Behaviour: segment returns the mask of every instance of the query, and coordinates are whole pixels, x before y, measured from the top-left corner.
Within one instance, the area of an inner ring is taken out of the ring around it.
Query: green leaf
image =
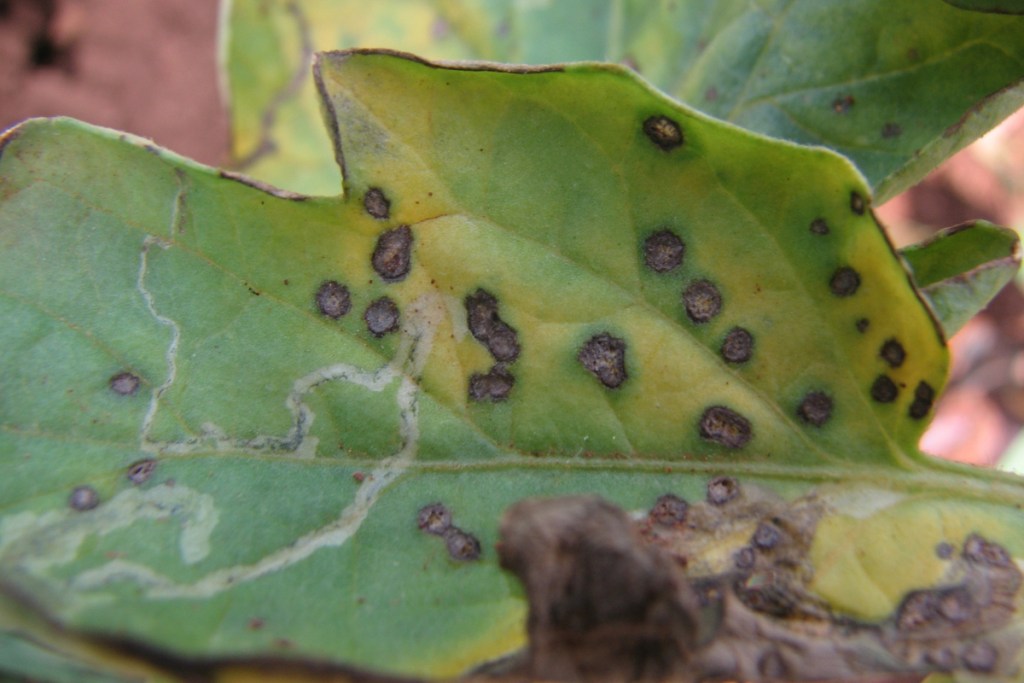
[[[944,0],[950,4],[959,8],[973,11],[1006,14],[1024,14],[1024,1],[1020,0]]]
[[[222,28],[226,75],[232,105],[235,155],[246,172],[282,187],[317,194],[334,194],[339,183],[317,124],[318,103],[307,67],[312,50],[354,47],[391,47],[438,59],[479,59],[534,64],[599,59],[631,65],[663,91],[712,115],[762,133],[806,144],[827,146],[849,157],[869,180],[879,204],[922,179],[934,167],[1024,105],[1024,18],[964,12],[937,0],[801,0],[741,1],[541,3],[398,0],[377,3],[233,0]]]
[[[901,250],[901,254],[909,266],[916,284],[931,305],[948,339],[954,334],[972,317],[986,306],[1006,284],[1013,280],[1019,269],[1021,259],[1019,238],[1015,231],[982,221],[977,221],[943,230],[927,241]]]
[[[495,562],[500,511],[526,496],[597,492],[630,510],[644,510],[665,491],[699,502],[713,476],[728,473],[777,512],[826,503],[804,560],[815,570],[807,593],[858,619],[891,621],[906,591],[940,585],[952,567],[933,550],[946,542],[964,556],[971,534],[982,534],[1014,558],[1024,557],[1021,479],[931,463],[915,450],[949,362],[941,334],[871,215],[865,182],[845,160],[829,152],[774,141],[707,118],[660,95],[622,68],[589,64],[543,69],[449,68],[389,54],[335,52],[317,65],[334,152],[343,165],[344,197],[306,199],[194,164],[137,139],[62,119],[28,122],[2,138],[0,157],[0,618],[30,605],[71,639],[142,644],[129,651],[154,663],[270,654],[354,664],[394,672],[449,676],[523,645],[522,591]],[[1000,671],[1017,664],[1021,619],[968,624],[1001,647]],[[743,517],[732,534],[708,539],[705,567],[720,573],[752,532]],[[420,531],[420,512],[437,501],[451,512],[447,539]]]

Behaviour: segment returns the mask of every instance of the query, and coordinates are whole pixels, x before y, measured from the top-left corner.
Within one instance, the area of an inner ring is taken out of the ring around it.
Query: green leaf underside
[[[1014,231],[984,222],[978,221],[942,231],[927,242],[904,249],[900,252],[910,268],[916,283],[936,314],[947,337],[954,335],[968,320],[985,307],[1004,286],[1014,278],[1020,266],[1020,241]]]
[[[862,1],[780,0],[753,4],[741,1],[537,3],[395,0],[379,3],[234,0],[222,40],[233,111],[234,152],[247,173],[282,187],[313,194],[334,194],[338,187],[337,171],[325,151],[317,100],[307,66],[313,50],[353,47],[392,47],[437,59],[475,59],[534,64],[594,59],[628,64],[667,93],[714,116],[775,137],[833,148],[857,163],[881,202],[915,183],[947,157],[965,146],[1024,104],[1024,18],[963,12],[939,0],[866,0]]]
[[[816,543],[814,591],[861,618],[881,619],[905,591],[942,574],[930,549],[979,529],[1021,557],[1020,483],[943,474],[918,456],[914,446],[927,420],[910,417],[922,382],[939,392],[948,360],[938,333],[869,211],[853,211],[868,190],[850,166],[831,153],[771,142],[678,108],[620,69],[591,65],[528,73],[444,69],[386,54],[324,56],[319,69],[344,163],[346,199],[283,199],[120,135],[63,120],[28,123],[6,138],[0,159],[0,378],[0,459],[0,578],[7,601],[28,599],[69,630],[125,636],[185,654],[271,652],[327,658],[391,671],[448,675],[521,645],[524,604],[513,579],[499,571],[493,552],[500,510],[526,496],[595,491],[630,509],[644,509],[666,489],[699,500],[709,476],[725,471],[793,497],[816,486],[838,509]],[[499,319],[515,330],[521,354],[506,367],[516,381],[504,402],[470,400],[469,379],[497,362],[468,329],[465,299],[481,288],[495,297]],[[482,562],[454,563],[441,540],[416,529],[416,510],[439,499],[453,511],[454,523],[481,540]],[[604,332],[625,342],[626,380],[609,389],[578,360],[581,344]],[[403,224],[412,232],[411,269],[401,281],[387,282],[371,266],[378,237]],[[702,413],[721,405],[749,420],[750,440],[736,449],[700,436]],[[644,240],[666,228],[686,242],[683,264],[663,274],[644,265]],[[682,307],[683,288],[702,278],[719,288],[723,308],[709,323],[693,323]],[[362,313],[383,295],[398,304],[402,329],[378,338],[367,332]],[[314,295],[326,280],[347,286],[352,309],[335,321],[320,312]],[[723,338],[740,325],[755,339],[750,361],[731,365],[720,356]],[[685,143],[663,151],[643,129],[652,115],[678,124]],[[830,397],[832,409],[819,427],[799,416],[801,403],[811,391]],[[857,291],[837,297],[829,283],[844,266],[859,274]],[[369,216],[363,200],[373,186],[391,202],[386,220]],[[69,509],[69,493],[89,485],[101,503],[91,510]],[[915,530],[913,542],[878,543],[890,536],[893,517]],[[872,399],[872,387],[884,374],[898,390],[892,403]],[[135,486],[125,468],[151,457],[156,469]],[[891,339],[906,352],[898,368],[879,354]],[[113,391],[125,372],[140,380],[133,394]],[[867,586],[872,598],[859,607],[842,598]],[[856,488],[868,503],[840,502]],[[892,575],[892,558],[916,571]]]

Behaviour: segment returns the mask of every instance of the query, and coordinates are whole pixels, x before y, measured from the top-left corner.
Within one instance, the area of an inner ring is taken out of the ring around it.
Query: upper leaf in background
[[[234,132],[233,151],[245,172],[287,189],[316,194],[336,193],[339,183],[320,130],[318,106],[308,68],[313,51],[351,47],[391,47],[438,59],[477,59],[534,64],[595,60],[627,63],[665,92],[712,115],[762,133],[802,143],[827,145],[852,159],[869,180],[879,204],[920,180],[944,159],[978,137],[1024,104],[1024,18],[963,11],[940,0],[776,0],[755,4],[739,0],[688,0],[684,2],[552,2],[397,0],[368,3],[351,0],[231,0],[224,15],[222,45]]]

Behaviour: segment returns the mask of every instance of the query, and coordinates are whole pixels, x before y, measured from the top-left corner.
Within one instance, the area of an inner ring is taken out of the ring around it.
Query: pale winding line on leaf
[[[398,380],[397,398],[401,447],[367,475],[351,501],[335,520],[252,563],[213,571],[191,584],[180,584],[142,564],[116,559],[72,578],[67,585],[77,591],[95,590],[119,581],[132,581],[147,588],[147,595],[154,598],[207,597],[293,565],[323,548],[341,546],[357,532],[381,493],[406,471],[416,456],[420,434],[418,420],[418,379],[431,351],[436,331],[449,312],[439,294],[424,294],[409,307],[398,351],[389,363],[373,371],[341,363],[320,368],[297,379],[284,402],[294,418],[287,436],[262,435],[248,440],[231,438],[216,426],[204,426],[204,435],[179,442],[157,442],[149,436],[161,399],[177,378],[177,358],[182,326],[158,311],[155,296],[145,287],[151,248],[170,249],[173,242],[148,234],[141,250],[137,287],[151,315],[172,332],[166,355],[168,374],[166,380],[153,390],[140,433],[141,448],[157,455],[183,455],[208,451],[211,441],[217,449],[251,453],[287,451],[301,456],[316,449],[316,438],[308,437],[315,415],[303,399],[317,387],[331,381],[348,382],[378,393]],[[181,547],[182,558],[189,565],[209,555],[209,539],[219,516],[210,496],[186,488],[161,486],[143,492],[133,489],[122,493],[95,509],[81,514],[65,510],[15,516],[4,525],[0,557],[20,566],[43,568],[72,562],[87,534],[104,534],[140,519],[184,514]],[[168,496],[190,496],[201,502],[186,508],[169,508],[160,502]],[[181,185],[171,223],[172,234],[184,215],[185,185]],[[40,545],[39,537],[50,540]]]

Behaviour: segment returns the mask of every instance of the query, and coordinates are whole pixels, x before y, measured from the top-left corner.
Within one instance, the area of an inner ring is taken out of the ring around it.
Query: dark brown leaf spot
[[[378,238],[371,260],[373,268],[385,281],[393,282],[403,280],[411,269],[411,252],[413,237],[411,229],[406,224],[383,232]]]
[[[489,372],[485,374],[475,373],[470,377],[468,389],[469,398],[475,401],[481,402],[485,401],[498,402],[506,400],[515,384],[515,377],[499,364],[491,368]]]
[[[810,224],[810,232],[816,235],[824,236],[830,233],[830,229],[825,219],[820,217],[813,220]]]
[[[751,357],[754,344],[754,339],[750,332],[743,328],[739,327],[734,327],[727,335],[721,347],[720,352],[722,356],[727,362],[734,363],[743,363],[749,361]]]
[[[735,478],[728,476],[719,476],[710,480],[707,486],[707,500],[711,505],[721,506],[735,499],[740,494],[740,487],[739,483]]]
[[[137,391],[140,385],[140,379],[135,375],[126,371],[114,375],[109,380],[109,387],[115,393],[122,396],[127,396],[134,395]]]
[[[651,116],[644,121],[643,129],[648,138],[661,149],[667,152],[682,145],[684,141],[684,136],[678,124],[673,120],[664,116]]]
[[[890,139],[898,137],[902,134],[902,127],[898,124],[891,122],[886,122],[881,129],[881,136],[885,139]]]
[[[855,326],[858,332],[863,334],[869,329],[870,325],[869,319],[865,318],[861,318],[856,321]]]
[[[792,616],[797,606],[795,597],[786,590],[784,586],[777,585],[765,582],[754,581],[748,584],[737,585],[736,590],[737,597],[748,607],[758,612],[781,618],[786,618]]]
[[[666,273],[680,266],[685,254],[685,244],[672,230],[664,229],[649,235],[644,243],[644,257],[646,266],[658,273]]]
[[[734,562],[734,566],[738,569],[743,570],[751,569],[755,565],[756,559],[756,552],[751,546],[744,546],[735,553],[733,558]]]
[[[895,337],[885,341],[879,352],[879,356],[892,368],[897,368],[901,366],[905,360],[906,356],[904,348]]]
[[[870,393],[873,399],[880,403],[889,403],[895,400],[899,391],[898,387],[892,379],[885,375],[879,375],[872,385]]]
[[[452,520],[450,510],[440,502],[429,504],[420,509],[417,515],[417,522],[418,528],[426,533],[440,536],[445,534],[451,526]]]
[[[953,556],[955,549],[952,544],[945,542],[941,542],[936,545],[935,552],[937,557],[941,559],[949,559]]]
[[[374,218],[380,220],[385,220],[389,218],[390,212],[390,202],[381,189],[374,187],[368,190],[364,196],[364,207],[368,214]]]
[[[368,330],[373,336],[378,338],[395,331],[399,329],[400,314],[397,304],[388,297],[381,297],[370,304],[364,312],[363,318]]]
[[[964,541],[963,556],[970,562],[987,566],[1005,568],[1013,565],[1013,561],[1008,551],[999,544],[988,541],[978,534],[973,533]]]
[[[351,308],[351,299],[348,288],[332,280],[322,282],[316,293],[315,300],[319,311],[324,315],[333,319],[337,319],[347,314]]]
[[[713,406],[705,410],[701,418],[699,428],[701,437],[729,448],[739,448],[745,446],[750,440],[752,436],[752,430],[750,422],[744,417],[735,411],[723,406]]]
[[[834,273],[830,281],[830,288],[833,294],[839,297],[845,297],[852,296],[858,289],[861,283],[860,277],[856,270],[850,267],[845,266],[837,269]]]
[[[994,646],[989,643],[981,641],[967,646],[962,653],[962,658],[964,666],[970,671],[977,673],[990,673],[994,671],[998,663],[998,652]]]
[[[141,485],[150,479],[157,466],[157,461],[151,458],[147,458],[131,463],[127,469],[126,475],[129,481],[135,485]]]
[[[866,208],[866,202],[863,196],[854,190],[850,195],[850,207],[852,212],[857,215],[864,215]]]
[[[699,280],[690,284],[684,291],[682,297],[684,306],[688,316],[694,323],[701,324],[708,322],[720,312],[722,307],[722,298],[716,286],[708,280]]]
[[[601,333],[590,338],[580,349],[578,353],[578,359],[585,369],[599,379],[604,386],[614,389],[622,385],[627,378],[627,373],[625,364],[626,342],[607,333]]]
[[[466,297],[464,303],[467,314],[467,324],[475,339],[483,343],[496,361],[510,363],[517,359],[520,351],[517,332],[499,317],[497,300],[491,293],[479,288],[474,294]]]
[[[450,527],[443,534],[446,546],[450,557],[456,561],[465,562],[478,560],[481,555],[481,546],[479,541],[475,536],[456,527]]]
[[[649,513],[650,520],[654,523],[663,526],[673,526],[681,523],[685,521],[688,510],[688,505],[686,501],[671,493],[662,495],[658,498]]]
[[[935,398],[935,390],[926,382],[922,381],[917,386],[915,390],[915,397],[909,409],[909,416],[914,419],[922,419],[930,412]]]
[[[816,427],[821,427],[830,419],[833,408],[833,402],[832,398],[822,391],[811,391],[806,394],[797,410],[797,414],[803,421]]]
[[[837,97],[832,104],[833,111],[838,114],[844,114],[850,110],[855,103],[855,98],[851,95],[847,95],[845,96]]]
[[[68,504],[71,509],[77,511],[87,511],[97,507],[100,501],[98,493],[90,486],[82,485],[74,488],[68,498]]]
[[[768,550],[773,548],[782,540],[782,531],[773,523],[769,521],[762,521],[758,526],[754,533],[752,540],[754,546],[762,550]]]

